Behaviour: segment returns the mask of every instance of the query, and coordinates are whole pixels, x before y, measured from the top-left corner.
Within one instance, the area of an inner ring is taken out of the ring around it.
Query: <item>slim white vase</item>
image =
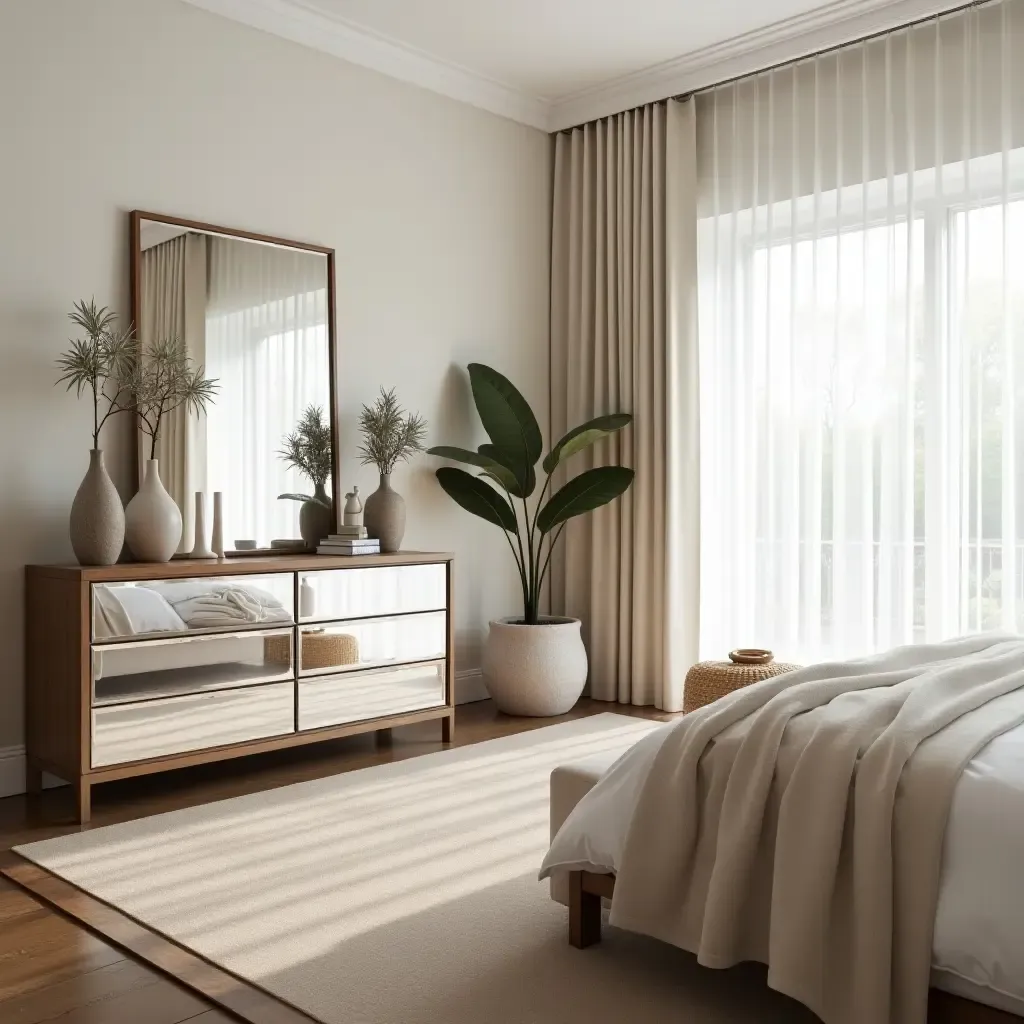
[[[198,490],[195,494],[195,512],[194,521],[195,525],[194,538],[194,545],[189,557],[197,559],[212,558],[217,556],[207,543],[206,519],[205,512],[205,494]]]
[[[225,551],[223,536],[223,492],[215,491],[213,495],[214,504],[213,509],[213,527],[211,548],[217,557],[224,557]]]
[[[125,510],[125,534],[127,543],[134,557],[140,561],[165,562],[171,559],[180,542],[182,531],[182,519],[179,509],[164,487],[160,478],[158,459],[151,459],[146,461],[142,485]]]

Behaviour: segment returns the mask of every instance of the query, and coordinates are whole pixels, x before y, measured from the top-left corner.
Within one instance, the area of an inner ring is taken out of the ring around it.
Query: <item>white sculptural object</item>
[[[346,501],[343,512],[343,525],[347,527],[350,526],[358,527],[363,525],[363,505],[359,495],[359,489],[356,484],[351,492],[346,494]]]

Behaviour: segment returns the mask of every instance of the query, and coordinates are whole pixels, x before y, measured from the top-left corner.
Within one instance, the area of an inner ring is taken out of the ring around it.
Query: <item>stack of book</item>
[[[378,539],[368,537],[366,528],[361,526],[353,527],[342,526],[338,533],[330,535],[320,543],[317,549],[317,554],[336,555],[367,555],[380,553],[380,544]]]

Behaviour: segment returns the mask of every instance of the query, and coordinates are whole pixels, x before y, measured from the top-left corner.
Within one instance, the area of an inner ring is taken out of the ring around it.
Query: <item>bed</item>
[[[955,782],[941,845],[941,869],[931,942],[929,1020],[993,1022],[1024,1018],[1024,885],[1017,880],[1024,861],[1024,813],[1007,813],[1008,808],[1024,809],[1024,724],[1001,729],[970,758]],[[628,770],[597,758],[556,769],[551,778],[551,847],[542,872],[551,879],[552,896],[570,907],[570,942],[581,949],[600,939],[603,900],[613,899],[634,812],[651,768],[677,722],[645,738],[619,762],[633,763]],[[992,638],[990,647],[973,642],[967,659],[1007,651],[1011,659],[1024,659],[1024,642],[1017,638]],[[1007,676],[1024,678],[1024,662]],[[1020,693],[1019,684],[1004,686],[1006,695]],[[698,944],[676,941],[678,945],[698,953]],[[768,955],[744,957],[770,962]],[[636,928],[654,935],[654,929]],[[709,960],[711,966],[729,966]]]

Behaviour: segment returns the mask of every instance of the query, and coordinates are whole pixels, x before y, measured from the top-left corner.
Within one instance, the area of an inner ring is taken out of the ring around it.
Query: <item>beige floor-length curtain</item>
[[[144,351],[154,341],[176,337],[184,340],[188,354],[199,366],[206,362],[207,240],[203,235],[186,232],[143,251],[141,263],[141,339]],[[194,539],[194,491],[206,489],[206,453],[205,420],[179,408],[165,418],[156,449],[162,482],[182,513],[182,537],[178,551],[192,551]],[[140,480],[150,452],[150,440],[139,431]]]
[[[552,568],[551,610],[582,619],[590,658],[590,691],[594,698],[681,710],[685,670],[695,658],[698,631],[699,500],[696,309],[696,138],[694,102],[673,100],[630,111],[557,135],[555,145],[551,290],[551,431],[553,440],[588,418],[620,410],[634,414],[632,427],[570,463],[572,474],[597,464],[618,462],[636,469],[635,483],[624,498],[570,524]]]

